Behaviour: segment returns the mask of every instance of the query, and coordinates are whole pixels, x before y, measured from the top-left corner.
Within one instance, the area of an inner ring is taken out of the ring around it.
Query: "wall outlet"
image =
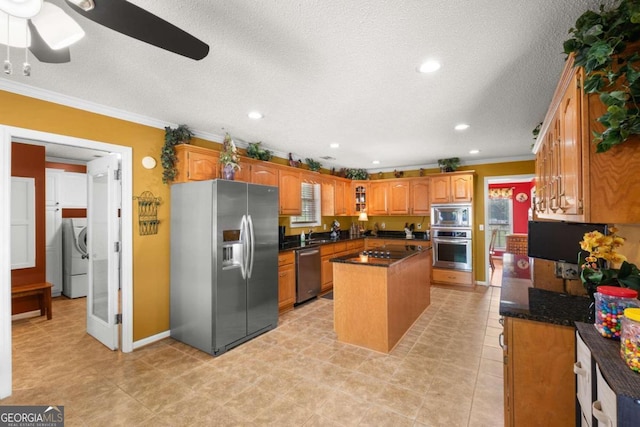
[[[381,228],[384,230],[386,226],[386,225],[383,221],[381,224]]]
[[[484,231],[484,226],[483,224],[479,224],[479,231]]]
[[[327,225],[325,224],[323,224],[323,229],[326,230],[327,229]]]
[[[417,228],[419,231],[422,227],[422,224],[420,223],[417,224]]]

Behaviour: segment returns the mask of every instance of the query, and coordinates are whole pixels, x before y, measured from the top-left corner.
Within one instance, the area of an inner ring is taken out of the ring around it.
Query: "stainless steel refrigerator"
[[[278,325],[278,188],[225,180],[210,180],[171,185],[171,250],[170,319],[171,337],[213,355],[218,355]]]

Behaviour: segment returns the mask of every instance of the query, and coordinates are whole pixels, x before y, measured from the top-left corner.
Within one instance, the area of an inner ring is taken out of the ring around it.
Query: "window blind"
[[[304,181],[301,185],[301,215],[292,217],[291,224],[304,225],[317,225],[320,221],[320,186],[317,184],[306,183]]]

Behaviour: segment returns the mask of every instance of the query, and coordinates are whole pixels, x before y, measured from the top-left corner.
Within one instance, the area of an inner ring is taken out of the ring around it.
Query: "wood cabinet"
[[[389,184],[387,181],[380,181],[378,182],[372,182],[370,185],[370,202],[368,210],[368,215],[387,215],[389,211],[388,210]]]
[[[334,179],[334,215],[340,216],[344,216],[348,215],[348,207],[347,198],[349,193],[346,181],[339,179]]]
[[[295,269],[295,256],[293,251],[279,253],[278,260],[278,276],[279,298],[278,297],[279,312],[287,311],[287,310],[292,309],[295,302],[295,288],[296,284]]]
[[[329,291],[333,288],[333,266],[329,259],[334,258],[334,244],[325,244],[320,247],[321,257],[321,295]]]
[[[573,369],[575,353],[575,341],[574,328],[570,327],[515,318],[505,317],[502,346],[504,354],[504,384],[505,426],[542,425],[564,426],[575,425],[576,409],[576,393]]]
[[[333,179],[326,178],[321,180],[321,216],[331,216],[335,215],[335,180]]]
[[[219,154],[217,151],[187,144],[182,144],[175,147],[177,162],[176,160],[177,173],[173,182],[176,183],[214,179],[219,178],[220,174]]]
[[[630,172],[640,169],[640,136],[634,135],[625,142],[603,153],[596,153],[597,146],[593,142],[593,131],[601,132],[605,129],[597,120],[606,110],[598,96],[584,94],[582,89],[583,69],[573,67],[573,57],[569,56],[534,148],[536,155],[536,184],[535,213],[537,218],[595,223],[637,223],[640,216],[640,204],[636,203],[640,195],[640,174]]]
[[[279,198],[280,206],[279,213],[283,215],[301,215],[301,177],[300,172],[294,169],[289,170],[284,168],[279,170]]]
[[[355,216],[359,215],[361,212],[365,212],[369,213],[367,210],[367,205],[369,196],[368,191],[369,184],[364,181],[352,181],[351,186],[351,191],[353,195],[353,202],[350,204],[351,208],[351,214]]]
[[[419,178],[410,180],[410,199],[409,203],[411,215],[430,215],[429,186],[429,178]]]
[[[454,172],[430,176],[430,188],[429,193],[430,203],[471,203],[473,200],[473,174],[468,172]]]
[[[406,215],[410,213],[410,182],[407,180],[394,180],[389,183],[389,208],[388,213],[391,215]]]
[[[446,269],[434,268],[432,270],[432,282],[435,283],[450,285],[454,285],[473,286],[473,276],[472,272],[468,271],[462,271]]]
[[[257,184],[267,185],[272,186],[279,186],[279,176],[277,168],[268,164],[264,162],[257,163],[251,163],[251,177],[250,182]]]

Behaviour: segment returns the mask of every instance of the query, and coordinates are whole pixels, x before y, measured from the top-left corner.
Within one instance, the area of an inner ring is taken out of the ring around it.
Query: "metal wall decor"
[[[157,218],[157,208],[161,201],[161,197],[156,197],[149,191],[145,191],[139,196],[134,196],[133,199],[138,201],[139,225],[139,235],[150,235],[157,234],[158,230],[159,221]]]

